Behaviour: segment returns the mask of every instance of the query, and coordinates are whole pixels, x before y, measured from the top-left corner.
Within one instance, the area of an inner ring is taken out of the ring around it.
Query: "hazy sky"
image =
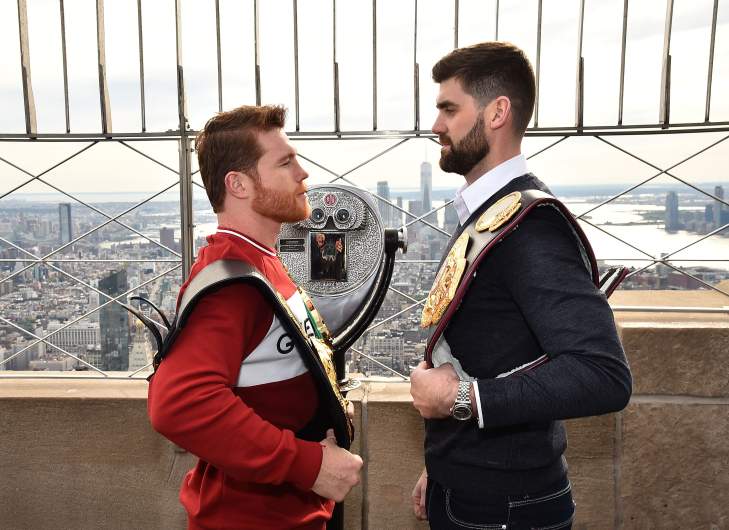
[[[413,129],[414,0],[379,0],[377,13],[378,129]],[[543,0],[539,126],[571,126],[574,120],[579,0]],[[586,0],[583,51],[585,63],[585,125],[614,125],[617,121],[623,0]],[[703,122],[713,0],[675,0],[672,42],[671,122]],[[343,130],[370,130],[372,123],[372,0],[337,0],[337,58],[340,70],[341,126]],[[333,130],[332,0],[298,0],[301,130],[324,131]],[[654,123],[658,120],[665,0],[632,0],[629,7],[624,124]],[[177,128],[175,57],[174,0],[143,0],[146,119],[148,132]],[[50,181],[70,191],[155,190],[174,181],[176,176],[117,144],[99,144],[47,176]],[[141,131],[136,0],[105,1],[107,66],[114,132]],[[28,0],[32,79],[39,132],[63,132],[65,128],[58,0]],[[71,132],[98,132],[100,128],[94,0],[65,0]],[[199,129],[218,107],[214,0],[186,0],[182,2],[183,56],[190,125]],[[592,138],[571,138],[530,162],[531,169],[552,184],[636,182],[656,172]],[[262,102],[288,105],[290,129],[294,124],[293,0],[259,0]],[[253,18],[253,0],[220,0],[224,109],[255,102]],[[454,3],[442,0],[418,0],[417,60],[420,65],[420,128],[428,130],[435,116],[436,86],[429,77],[432,64],[453,47]],[[23,133],[24,127],[16,0],[0,1],[0,133]],[[434,186],[460,185],[461,177],[443,174],[437,167],[438,146],[430,140],[412,140],[349,176],[364,187],[374,187],[377,180],[388,179],[392,187],[417,187],[421,160],[434,161]],[[699,149],[724,137],[714,134],[607,138],[663,167],[671,165]],[[336,172],[347,171],[398,140],[365,141],[298,141],[299,152]],[[537,0],[500,1],[499,37],[521,46],[535,63],[537,34]],[[711,120],[729,122],[729,0],[719,0]],[[24,144],[0,142],[0,155],[32,172],[44,171],[85,144]],[[495,38],[495,1],[460,0],[459,46]],[[680,168],[675,173],[694,182],[725,180],[729,140]],[[176,168],[178,146],[173,142],[137,142],[132,145]],[[0,162],[0,195],[28,177]],[[530,155],[558,138],[526,139],[523,152]],[[332,176],[307,163],[312,182],[328,181]],[[21,191],[47,191],[46,186],[35,184]]]

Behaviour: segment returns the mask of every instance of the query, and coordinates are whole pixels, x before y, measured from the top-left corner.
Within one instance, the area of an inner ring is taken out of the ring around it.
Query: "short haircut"
[[[247,172],[257,179],[256,165],[263,153],[256,134],[274,129],[283,129],[287,112],[284,106],[266,106],[242,106],[229,111],[218,113],[209,120],[196,138],[195,143],[202,180],[214,212],[219,213],[222,209],[225,197],[225,175],[231,171]]]
[[[432,69],[433,80],[438,84],[452,78],[458,79],[463,87],[464,91],[476,99],[483,107],[498,96],[507,96],[511,102],[515,132],[523,134],[526,130],[533,112],[536,89],[535,77],[530,62],[522,50],[509,42],[492,41],[456,49],[438,61]]]

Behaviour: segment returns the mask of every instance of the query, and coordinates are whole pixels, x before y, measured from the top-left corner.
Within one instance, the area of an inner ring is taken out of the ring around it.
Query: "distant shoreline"
[[[630,185],[602,184],[593,185],[555,185],[550,187],[558,197],[573,199],[581,198],[585,199],[602,200],[622,193]],[[95,204],[109,203],[132,204],[146,200],[157,191],[128,191],[124,192],[68,192],[85,202]],[[3,203],[56,203],[67,202],[74,203],[73,199],[56,192],[43,192],[31,193],[16,192],[2,199]],[[690,188],[661,184],[659,185],[645,185],[631,192],[630,196],[643,195],[656,195],[674,191],[680,195],[696,197],[703,195],[699,192]],[[401,198],[405,200],[418,200],[421,196],[421,191],[417,188],[390,188],[389,193],[391,201]],[[458,187],[434,187],[431,192],[431,200],[451,200],[455,195]],[[154,203],[169,202],[179,202],[179,190],[173,189],[149,201]],[[729,187],[729,182],[702,182],[697,184],[707,192],[713,194],[713,187],[721,185]],[[193,188],[195,200],[208,201],[203,189]],[[372,194],[376,193],[376,189],[368,189]]]

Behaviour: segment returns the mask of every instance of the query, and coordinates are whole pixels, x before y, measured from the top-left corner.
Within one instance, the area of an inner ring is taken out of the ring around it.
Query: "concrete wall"
[[[729,326],[721,323],[644,324],[624,323],[621,332],[635,377],[634,399],[623,413],[568,422],[569,438],[568,458],[578,514],[574,529],[633,528],[729,528],[729,356]],[[194,463],[194,457],[178,450],[151,430],[146,417],[146,382],[7,379],[0,379],[0,529],[184,529],[185,519],[176,497],[182,476]],[[366,458],[365,481],[353,491],[345,506],[346,528],[426,528],[412,517],[409,494],[422,467],[422,421],[411,406],[407,383],[370,383],[356,393],[358,437],[354,448]]]

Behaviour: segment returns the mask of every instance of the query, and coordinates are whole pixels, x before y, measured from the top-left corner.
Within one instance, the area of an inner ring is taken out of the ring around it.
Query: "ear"
[[[239,199],[247,199],[250,195],[250,180],[244,173],[237,171],[229,171],[224,178],[225,189],[228,194]]]
[[[486,118],[487,123],[491,129],[498,129],[504,126],[510,121],[511,113],[511,103],[508,97],[504,96],[499,96],[492,101],[486,108],[487,113]]]

